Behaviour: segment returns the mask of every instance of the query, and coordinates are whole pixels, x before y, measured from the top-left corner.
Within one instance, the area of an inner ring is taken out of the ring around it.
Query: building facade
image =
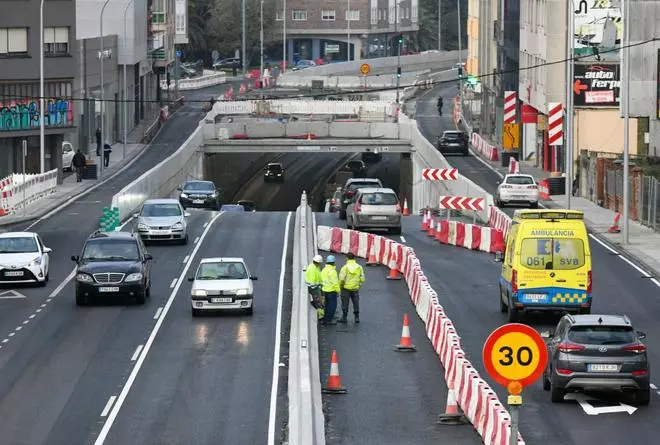
[[[175,39],[174,43],[177,45],[185,45],[189,43],[187,29],[187,16],[188,0],[176,0],[175,7]]]
[[[24,163],[26,172],[35,173],[40,171],[40,76],[40,0],[21,1],[19,9],[15,1],[0,0],[0,6],[12,13],[0,16],[0,176],[22,171]],[[77,63],[75,47],[76,23],[76,3],[71,1],[44,1],[44,26],[45,138],[45,171],[61,167],[61,143],[75,137],[77,105],[73,94]],[[27,157],[23,157],[22,141],[27,141]]]
[[[347,1],[331,0],[320,2],[309,0],[287,0],[286,5],[286,15],[281,0],[275,16],[282,29],[286,18],[287,48],[288,63],[293,63],[299,60],[348,60],[349,50],[351,60],[358,60],[363,58],[397,54],[396,36],[403,35],[404,42],[401,48],[402,54],[410,50],[408,35],[419,30],[418,11],[418,0],[353,0]]]

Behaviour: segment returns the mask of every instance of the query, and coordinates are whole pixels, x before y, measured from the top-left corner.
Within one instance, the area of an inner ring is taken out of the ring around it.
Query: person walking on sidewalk
[[[72,164],[76,171],[77,182],[82,182],[83,173],[83,169],[85,165],[86,161],[85,155],[83,154],[81,149],[78,149],[72,160]]]
[[[337,297],[340,290],[339,280],[335,264],[335,258],[333,255],[329,255],[326,259],[326,264],[321,273],[322,281],[322,290],[325,300],[324,317],[322,321],[324,325],[331,325],[335,324],[333,319],[337,304]]]
[[[103,148],[104,162],[104,166],[105,168],[109,167],[110,155],[112,151],[112,148],[109,142],[106,141]]]
[[[101,138],[102,137],[101,130],[99,129],[97,129],[95,133],[96,149],[96,156],[100,157],[101,155],[101,147],[102,143]]]
[[[359,291],[365,281],[365,274],[362,266],[357,263],[353,254],[348,252],[346,264],[341,269],[339,275],[339,279],[341,291],[342,317],[339,321],[341,323],[347,323],[347,318],[349,307],[349,301],[353,303],[353,308],[355,323],[360,323],[359,312]]]
[[[311,297],[311,304],[317,311],[318,320],[319,319],[323,318],[324,313],[323,306],[323,298],[321,290],[322,282],[322,278],[321,265],[323,261],[321,255],[315,255],[311,264],[307,266],[305,273],[305,278],[308,288],[308,292]]]

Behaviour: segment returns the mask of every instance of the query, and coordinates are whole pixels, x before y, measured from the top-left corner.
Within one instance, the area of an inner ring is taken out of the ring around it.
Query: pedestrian
[[[109,167],[110,153],[111,155],[112,149],[110,143],[106,141],[103,148],[104,162],[104,166],[105,168]]]
[[[342,317],[339,321],[341,323],[347,323],[347,318],[349,307],[349,299],[353,306],[353,310],[355,323],[360,323],[359,312],[359,291],[365,280],[365,275],[362,266],[357,263],[353,254],[348,252],[346,264],[341,269],[339,275],[339,279],[341,291]]]
[[[266,67],[264,70],[263,75],[263,79],[264,85],[261,86],[265,88],[271,87],[270,86],[271,74],[269,69]]]
[[[340,290],[339,280],[335,264],[335,258],[333,255],[329,255],[326,259],[326,264],[321,274],[322,276],[322,290],[325,300],[324,317],[322,321],[324,325],[331,325],[336,324],[333,320],[334,314],[336,310],[338,294]]]
[[[83,171],[86,161],[85,155],[83,154],[81,149],[78,149],[72,160],[72,164],[76,171],[77,182],[82,182]]]
[[[238,64],[236,60],[234,59],[231,66],[232,68],[232,76],[235,77],[237,76],[237,72]]]
[[[321,265],[323,261],[321,255],[315,255],[311,264],[308,265],[305,274],[305,278],[308,288],[308,292],[311,298],[311,304],[317,311],[318,320],[319,319],[323,318],[324,313],[323,306],[323,298],[321,289],[322,281]]]
[[[95,133],[96,145],[96,154],[99,158],[101,155],[101,136],[102,138],[101,130],[99,129],[97,129]]]
[[[441,97],[439,97],[437,103],[437,107],[439,115],[442,115],[443,105],[443,98]]]

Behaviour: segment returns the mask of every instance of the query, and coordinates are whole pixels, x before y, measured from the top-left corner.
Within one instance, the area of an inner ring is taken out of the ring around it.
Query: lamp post
[[[44,113],[45,104],[44,95],[45,97],[44,86],[44,0],[41,0],[40,7],[40,173],[45,173],[45,112]]]
[[[264,24],[263,19],[264,17],[263,12],[264,0],[261,0],[260,3],[260,60],[261,78],[263,78],[264,70]]]
[[[123,120],[123,140],[122,159],[125,159],[126,155],[127,127],[128,125],[127,112],[127,54],[128,50],[127,33],[127,13],[128,9],[134,1],[132,0],[128,0],[124,12],[124,59],[125,57],[123,68],[123,92],[122,96]]]
[[[105,143],[104,116],[104,65],[103,61],[105,56],[104,52],[103,31],[103,15],[106,7],[110,0],[105,0],[104,4],[101,10],[99,22],[100,26],[100,102],[100,122],[101,142],[100,171],[101,178],[103,174],[103,163],[104,157],[103,155]]]
[[[622,49],[623,53],[624,71],[623,83],[624,95],[623,107],[624,127],[623,177],[623,183],[622,242],[624,245],[629,243],[629,206],[630,202],[629,189],[629,149],[630,139],[629,116],[630,94],[630,42],[630,0],[624,0],[623,20],[624,30],[624,45]]]
[[[400,57],[401,43],[401,39],[398,35],[398,17],[399,1],[395,0],[395,36],[397,40],[397,62],[396,85],[396,103],[398,104],[400,100],[400,82],[401,70]]]
[[[442,52],[442,24],[441,26],[442,20],[442,0],[438,0],[438,50]]]
[[[286,33],[287,31],[286,27],[287,15],[286,0],[283,0],[283,55],[282,72],[283,75],[286,70],[287,62],[287,37]]]
[[[458,79],[459,83],[459,102],[460,108],[459,119],[462,119],[463,113],[463,91],[462,84],[463,80],[462,49],[462,36],[461,19],[460,0],[456,0],[457,10],[457,21],[458,43],[458,57],[459,69],[461,74]]]
[[[346,15],[347,27],[347,61],[351,61],[351,1],[347,0],[347,11]]]
[[[244,75],[247,71],[246,48],[246,0],[242,0],[242,64],[243,73]]]
[[[573,89],[572,91],[574,72],[574,62],[575,44],[574,46],[575,32],[573,2],[568,1],[567,4],[567,20],[568,24],[567,35],[566,93],[566,109],[565,118],[566,122],[565,143],[565,192],[567,199],[567,209],[571,209],[572,182],[573,176],[572,167],[573,169],[573,133],[574,123],[573,118],[574,102]]]

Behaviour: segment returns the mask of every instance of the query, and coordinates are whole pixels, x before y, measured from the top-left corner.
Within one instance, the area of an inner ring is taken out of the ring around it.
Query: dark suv
[[[284,182],[284,169],[281,163],[269,163],[266,168],[264,175],[264,182]]]
[[[650,372],[646,346],[640,341],[647,336],[643,333],[635,330],[627,316],[613,315],[565,315],[560,320],[553,334],[547,333],[548,363],[543,376],[543,386],[545,391],[551,391],[551,400],[555,403],[562,402],[567,392],[580,390],[593,391],[616,391],[633,393],[636,404],[645,405],[650,402]]]
[[[127,232],[104,232],[96,231],[86,241],[80,256],[76,255],[70,258],[77,263],[76,276],[76,304],[80,306],[85,305],[93,299],[106,297],[119,298],[132,298],[139,304],[144,304],[150,293],[150,273],[152,256],[147,251],[139,235]]]
[[[183,186],[177,189],[180,193],[179,200],[184,209],[189,208],[205,208],[213,210],[218,210],[220,207],[220,200],[219,193],[220,191],[213,182],[200,180],[191,180],[185,182]]]
[[[442,136],[438,137],[437,142],[437,147],[441,154],[460,154],[464,156],[469,156],[469,142],[467,133],[460,131],[450,130],[443,132]]]

